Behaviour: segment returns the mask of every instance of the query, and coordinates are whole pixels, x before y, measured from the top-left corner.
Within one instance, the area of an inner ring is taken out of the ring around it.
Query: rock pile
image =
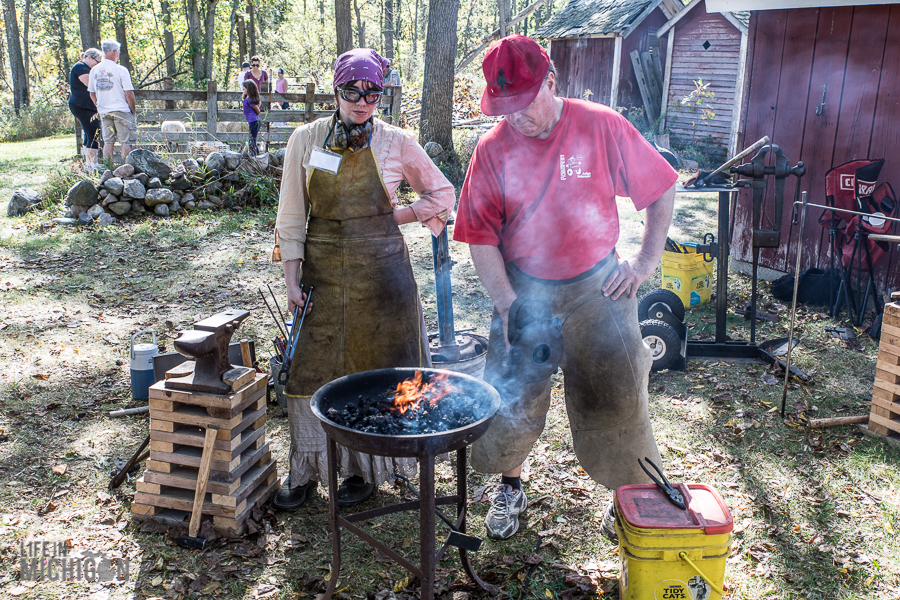
[[[42,199],[38,191],[28,188],[20,188],[15,190],[7,208],[7,217],[21,216],[41,206]]]
[[[66,197],[67,215],[83,223],[113,224],[121,216],[135,217],[149,214],[164,217],[183,211],[219,209],[243,204],[250,192],[243,188],[241,174],[256,174],[280,179],[284,148],[273,154],[267,153],[254,157],[244,157],[240,153],[228,151],[211,153],[205,158],[185,160],[173,166],[165,162],[155,153],[146,149],[136,149],[129,154],[125,163],[112,171],[106,170],[97,183],[88,178],[72,186]]]

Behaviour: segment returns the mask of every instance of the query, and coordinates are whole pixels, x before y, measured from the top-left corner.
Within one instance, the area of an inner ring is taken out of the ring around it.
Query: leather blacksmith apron
[[[310,210],[301,283],[314,286],[312,299],[313,309],[304,320],[285,392],[293,396],[309,397],[324,384],[344,375],[380,368],[428,366],[430,362],[426,332],[406,242],[393,218],[393,209],[370,146],[355,152],[337,150],[343,157],[337,175],[313,168],[308,184]]]
[[[314,286],[311,299],[312,307],[302,326],[285,391],[291,404],[292,472],[299,471],[291,481],[296,485],[310,475],[310,461],[318,462],[318,479],[325,480],[323,460],[326,441],[324,431],[310,410],[308,399],[323,385],[342,376],[368,370],[393,367],[429,367],[431,363],[424,321],[406,242],[393,218],[393,209],[372,149],[367,147],[356,152],[334,149],[343,156],[337,175],[311,168],[307,185],[310,208],[301,284]],[[382,482],[389,479],[391,471],[398,468],[397,460],[377,458],[372,460],[355,451],[349,457],[346,449],[340,447],[339,463],[344,476],[360,474],[368,481]],[[410,459],[402,466],[406,473],[415,468],[415,461]]]

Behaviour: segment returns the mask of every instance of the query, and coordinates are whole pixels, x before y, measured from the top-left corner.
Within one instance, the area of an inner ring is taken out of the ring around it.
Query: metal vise
[[[517,298],[510,308],[509,315],[508,336],[510,341],[508,378],[528,382],[537,382],[545,380],[555,373],[563,357],[564,343],[561,333],[561,325],[558,319],[552,317],[551,307],[543,298],[535,297]]]
[[[799,178],[805,174],[806,169],[802,161],[792,168],[779,145],[771,144],[762,147],[749,163],[731,167],[731,172],[750,178],[750,182],[740,181],[737,185],[742,187],[746,186],[752,188],[752,221],[753,233],[752,244],[753,248],[775,248],[779,247],[782,222],[785,181],[791,174]],[[768,175],[775,175],[774,211],[771,217],[766,216],[771,228],[764,228],[763,217]],[[775,154],[775,166],[765,166],[766,156],[770,150]],[[799,183],[796,190],[799,196]]]
[[[174,341],[174,346],[177,351],[188,358],[196,361],[193,375],[165,380],[165,388],[206,392],[217,394],[228,394],[232,387],[222,379],[223,374],[232,369],[228,355],[229,344],[233,334],[244,320],[250,315],[246,310],[230,309],[195,323],[194,330],[182,331]]]

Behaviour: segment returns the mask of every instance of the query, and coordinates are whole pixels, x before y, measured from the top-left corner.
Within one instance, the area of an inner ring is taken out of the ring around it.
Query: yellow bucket
[[[730,551],[732,518],[720,495],[706,484],[676,484],[688,507],[683,510],[674,505],[660,488],[654,484],[621,486],[615,492],[615,502],[617,514],[616,529],[619,537],[620,575],[620,600],[718,600],[722,598],[726,560]]]
[[[682,301],[685,307],[699,305],[710,301],[713,268],[713,263],[704,261],[702,253],[698,255],[695,244],[678,244],[686,253],[664,251],[661,262],[662,278],[662,287],[677,294]]]

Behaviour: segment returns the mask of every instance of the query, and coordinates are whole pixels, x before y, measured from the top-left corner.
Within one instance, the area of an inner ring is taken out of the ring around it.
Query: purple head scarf
[[[383,88],[383,69],[388,62],[373,50],[365,48],[357,48],[340,55],[335,62],[333,84],[336,88],[348,82],[359,80],[365,80],[371,82],[379,88]]]

